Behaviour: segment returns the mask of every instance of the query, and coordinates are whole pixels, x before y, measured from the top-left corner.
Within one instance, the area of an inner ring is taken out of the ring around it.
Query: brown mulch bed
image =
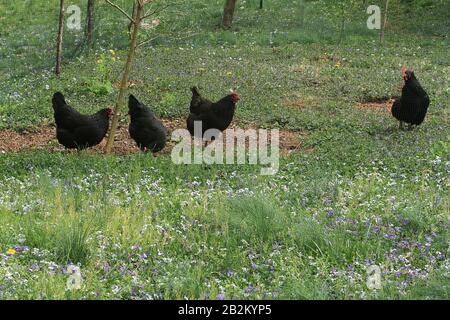
[[[305,102],[302,100],[287,99],[283,101],[283,105],[287,106],[288,107],[297,108],[301,108],[305,107]]]
[[[370,101],[363,102],[359,102],[355,104],[355,107],[359,109],[370,110],[375,111],[379,111],[383,112],[386,111],[390,112],[393,103],[395,99],[396,98],[390,98],[388,99],[382,99]]]
[[[64,151],[64,147],[59,144],[56,138],[55,129],[55,125],[44,125],[34,130],[18,132],[13,130],[8,129],[0,130],[0,154],[8,153],[12,153],[30,150],[46,150],[52,152]],[[113,153],[119,155],[124,155],[139,152],[135,142],[130,137],[128,131],[128,124],[125,122],[120,122],[118,128],[116,135]],[[293,152],[300,150],[301,146],[300,136],[301,132],[280,129],[280,153],[283,157]],[[184,119],[161,119],[168,130],[170,135],[175,129],[181,128],[185,128],[186,124]],[[97,146],[86,150],[87,153],[94,154],[102,153],[106,143],[106,138]],[[234,121],[230,127],[234,128],[251,129],[249,128],[258,129],[254,124],[239,123],[239,121]],[[175,141],[168,141],[166,148],[159,153],[163,154],[169,154],[176,143]]]

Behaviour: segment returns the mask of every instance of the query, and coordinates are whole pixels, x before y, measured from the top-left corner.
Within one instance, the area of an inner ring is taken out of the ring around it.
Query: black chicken
[[[429,97],[416,78],[413,71],[403,67],[402,72],[405,83],[402,90],[402,96],[394,102],[391,111],[393,116],[400,121],[400,129],[403,129],[403,121],[409,124],[408,128],[411,129],[413,125],[420,125],[424,120],[430,102]]]
[[[131,120],[129,127],[129,131],[131,138],[135,140],[140,149],[145,152],[150,151],[154,153],[160,151],[165,147],[166,143],[167,131],[160,120],[157,119],[151,109],[141,103],[131,94],[129,97],[129,113]]]
[[[232,122],[236,107],[236,103],[240,100],[239,94],[235,91],[214,103],[207,99],[201,96],[196,87],[191,88],[192,94],[193,93],[190,105],[190,113],[187,119],[187,127],[191,135],[198,134],[201,132],[194,132],[194,124],[197,120],[202,123],[202,126],[201,139],[204,133],[209,129],[216,129],[220,131],[225,131]]]
[[[69,149],[79,149],[79,150],[97,145],[104,139],[109,127],[109,119],[112,113],[112,109],[108,108],[103,109],[92,115],[84,115],[80,113],[67,104],[62,93],[56,92],[53,96],[52,103],[54,111],[54,116],[56,124],[56,135],[60,144]]]

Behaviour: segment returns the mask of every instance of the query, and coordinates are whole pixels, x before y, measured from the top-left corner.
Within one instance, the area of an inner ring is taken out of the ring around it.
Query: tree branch
[[[143,20],[147,18],[164,10],[171,6],[170,4],[159,8],[157,8],[151,12],[149,13],[150,12],[145,13],[143,17],[142,18]]]
[[[113,3],[109,0],[106,0],[106,2],[118,10],[122,13],[133,23],[135,23],[135,21],[127,12],[117,5]]]

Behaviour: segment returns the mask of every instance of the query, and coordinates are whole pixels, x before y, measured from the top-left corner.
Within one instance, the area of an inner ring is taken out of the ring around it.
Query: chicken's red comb
[[[402,70],[402,75],[405,76],[407,71],[408,71],[407,67],[403,67]]]

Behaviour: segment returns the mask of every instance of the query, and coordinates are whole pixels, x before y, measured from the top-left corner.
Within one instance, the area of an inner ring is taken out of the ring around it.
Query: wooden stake
[[[62,53],[63,47],[63,43],[64,23],[64,15],[65,11],[64,6],[64,0],[60,0],[60,9],[59,22],[59,26],[57,38],[56,59],[56,65],[55,72],[57,76],[59,76],[61,72]]]
[[[88,45],[92,46],[93,44],[94,23],[94,0],[88,0],[87,9],[87,25],[86,36]]]

